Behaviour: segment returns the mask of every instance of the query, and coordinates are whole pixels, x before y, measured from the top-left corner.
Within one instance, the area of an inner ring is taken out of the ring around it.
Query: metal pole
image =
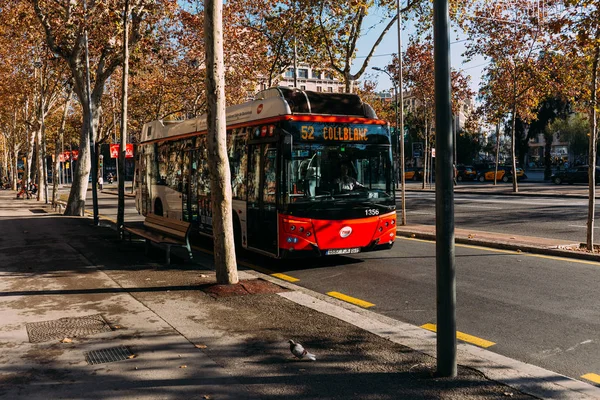
[[[83,0],[84,15],[85,21],[84,38],[86,73],[86,90],[88,114],[89,116],[88,120],[89,142],[91,165],[93,209],[93,221],[94,225],[99,225],[98,198],[97,188],[98,174],[98,169],[95,148],[95,139],[94,132],[92,111],[91,88],[88,43],[88,38],[87,21],[88,17],[87,12],[87,5],[86,0]]]
[[[406,225],[407,223],[406,215],[405,194],[406,189],[405,184],[405,155],[404,132],[404,121],[403,98],[403,73],[402,40],[401,35],[402,25],[402,18],[400,4],[400,0],[397,0],[398,20],[397,31],[398,39],[398,60],[399,64],[398,71],[398,77],[397,81],[398,83],[400,115],[400,121],[399,126],[400,134],[399,138],[400,142],[400,162],[401,166],[400,170],[401,184],[401,225]]]
[[[125,0],[125,6],[123,24],[124,28],[123,39],[123,50],[124,54],[123,63],[122,94],[121,115],[121,135],[119,147],[119,153],[117,161],[118,196],[118,204],[117,227],[120,238],[123,234],[125,202],[124,198],[125,194],[125,161],[126,155],[127,133],[128,107],[128,94],[129,56],[129,50],[128,45],[129,37],[128,33],[129,15],[129,1]],[[118,176],[121,171],[122,179]]]
[[[433,6],[434,12],[434,56],[436,123],[436,255],[437,315],[437,375],[444,377],[455,377],[457,373],[456,356],[456,301],[454,227],[453,147],[452,126],[450,68],[449,23],[448,0],[434,0]]]
[[[293,42],[293,75],[294,88],[298,88],[297,81],[297,50],[296,29],[296,1],[294,1],[294,8],[293,29],[293,33],[294,37]]]

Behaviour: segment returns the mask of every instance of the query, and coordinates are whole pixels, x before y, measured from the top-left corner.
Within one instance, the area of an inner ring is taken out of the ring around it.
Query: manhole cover
[[[31,343],[38,343],[60,339],[84,336],[99,333],[112,331],[109,325],[100,314],[80,317],[67,317],[56,320],[30,323],[25,324],[28,333],[29,339]]]
[[[119,361],[130,359],[134,357],[134,355],[128,347],[124,346],[117,347],[92,351],[85,353],[85,357],[88,364],[91,365],[114,362]]]

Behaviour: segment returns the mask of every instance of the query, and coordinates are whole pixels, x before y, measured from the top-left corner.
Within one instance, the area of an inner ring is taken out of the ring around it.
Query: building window
[[[325,79],[333,80],[334,78],[333,73],[329,72],[325,72],[324,75]]]
[[[312,78],[315,79],[320,79],[321,77],[321,71],[314,69],[313,68],[311,75]]]
[[[338,89],[339,94],[340,93],[344,93],[344,87],[340,86]]]
[[[300,88],[302,90],[306,90],[306,86],[305,85],[301,85]]]
[[[322,87],[321,86],[317,86],[316,88],[317,92],[322,92]]]
[[[308,77],[308,69],[299,69],[298,72],[298,77],[303,79],[307,79]]]
[[[293,78],[294,76],[294,68],[288,68],[286,72],[285,73],[285,77],[288,78]]]
[[[327,90],[329,93],[333,93],[333,87],[328,87]]]

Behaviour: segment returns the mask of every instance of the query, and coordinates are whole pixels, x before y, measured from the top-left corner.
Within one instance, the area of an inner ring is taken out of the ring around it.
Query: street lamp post
[[[403,127],[400,128],[402,132],[399,131],[399,107],[404,106],[398,102],[398,96],[399,92],[396,81],[388,71],[384,69],[376,67],[371,68],[377,71],[382,72],[388,75],[392,82],[394,87],[395,109],[395,119],[396,141],[395,145],[397,158],[400,164],[401,201],[401,207],[402,225],[406,225],[405,208],[405,190],[404,167],[404,154],[399,152],[404,148],[403,144],[404,136]],[[399,143],[403,145],[399,147]]]

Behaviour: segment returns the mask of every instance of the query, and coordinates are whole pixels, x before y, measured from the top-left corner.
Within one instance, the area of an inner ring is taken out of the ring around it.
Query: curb
[[[515,244],[511,243],[477,239],[473,238],[455,237],[455,243],[462,244],[466,244],[505,250],[519,251],[537,254],[591,261],[600,262],[600,253],[595,254],[558,248],[552,248],[523,244]],[[436,238],[436,234],[428,233],[397,230],[396,233],[397,236],[427,240],[435,242]]]

